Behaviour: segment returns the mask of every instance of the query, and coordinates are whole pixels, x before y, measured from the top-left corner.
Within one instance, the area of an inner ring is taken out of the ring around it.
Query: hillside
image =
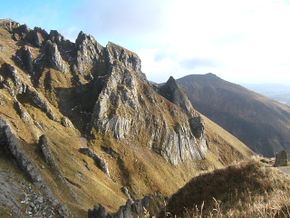
[[[290,191],[290,179],[278,170],[255,161],[251,160],[250,162],[244,162],[195,177],[169,199],[166,209],[166,213],[171,215],[167,217],[256,217],[290,217],[290,201],[289,197]]]
[[[40,28],[30,29],[26,26],[10,20],[0,20],[0,29],[0,172],[0,192],[6,194],[0,197],[0,217],[18,217],[28,216],[37,217],[87,217],[88,210],[96,216],[97,208],[102,208],[109,212],[116,212],[121,205],[136,203],[138,199],[157,193],[162,196],[168,196],[175,192],[193,177],[203,171],[223,167],[235,161],[248,159],[253,153],[246,145],[214,123],[201,115],[187,101],[187,109],[175,99],[160,94],[158,89],[150,84],[141,70],[141,61],[136,54],[120,46],[110,42],[105,47],[101,45],[90,35],[80,32],[75,42],[67,41],[61,34],[54,30],[49,33]],[[169,89],[169,96],[175,96],[175,90]],[[181,100],[188,99],[180,93]]]
[[[213,74],[207,74],[205,75],[192,75],[181,78],[177,80],[187,94],[191,102],[197,110],[215,122],[234,135],[256,152],[268,156],[273,156],[277,152],[284,149],[290,151],[290,107],[258,94],[243,87],[226,81],[219,78]]]

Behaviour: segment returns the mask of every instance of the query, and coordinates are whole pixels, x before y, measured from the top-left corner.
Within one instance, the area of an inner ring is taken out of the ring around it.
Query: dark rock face
[[[26,38],[25,37],[28,33],[30,31],[28,27],[26,26],[28,25],[23,24],[25,25],[20,25],[14,28],[9,28],[9,32],[10,30],[13,34],[13,36],[14,40],[18,40]]]
[[[195,117],[193,117],[189,119],[190,127],[192,131],[195,136],[195,137],[200,138],[203,136],[204,132],[204,126],[202,122],[202,118],[199,116]]]
[[[25,37],[25,41],[26,41],[32,45],[39,48],[42,47],[43,43],[47,40],[48,36],[47,32],[41,28],[35,27],[34,30],[29,31],[26,35]]]
[[[204,134],[204,125],[202,119],[198,113],[194,110],[191,103],[186,95],[179,86],[176,81],[173,77],[170,77],[167,82],[159,87],[158,88],[160,94],[167,99],[182,108],[189,116],[189,121],[190,127],[192,132],[196,138],[202,138]]]
[[[108,165],[104,160],[95,153],[92,149],[85,147],[79,149],[79,152],[86,155],[94,160],[97,167],[101,170],[106,174],[109,176],[110,176]]]
[[[159,89],[159,93],[164,97],[175,104],[181,107],[185,112],[189,114],[193,114],[195,113],[190,102],[188,98],[178,85],[175,79],[171,76],[165,84],[160,86]]]
[[[287,151],[284,150],[279,152],[276,155],[276,157],[274,165],[275,167],[284,166],[288,166],[288,158]]]
[[[16,54],[15,58],[17,63],[19,64],[21,68],[27,72],[29,73],[27,74],[33,75],[34,73],[33,61],[33,57],[31,52],[28,46],[25,46],[21,48],[16,52]]]
[[[93,209],[89,209],[88,212],[88,217],[91,218],[124,218],[153,217],[158,215],[160,211],[164,208],[166,203],[166,199],[161,195],[160,194],[156,194],[156,195],[145,196],[143,199],[134,201],[130,200],[127,201],[126,205],[120,207],[118,211],[115,213],[108,213],[105,208],[101,205],[97,204]]]

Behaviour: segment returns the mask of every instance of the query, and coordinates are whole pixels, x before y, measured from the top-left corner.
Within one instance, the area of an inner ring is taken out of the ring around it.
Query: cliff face
[[[92,116],[92,129],[104,133],[111,133],[116,139],[125,140],[129,143],[138,143],[142,146],[147,146],[175,165],[189,159],[198,160],[204,158],[207,150],[206,143],[200,143],[194,135],[190,127],[189,118],[196,116],[193,110],[187,114],[182,111],[174,102],[170,102],[158,95],[150,85],[141,71],[140,60],[137,55],[109,42],[107,46],[109,61],[111,67],[108,73],[108,78],[104,87],[99,96],[94,108]],[[205,141],[202,135],[199,141]]]
[[[73,44],[56,31],[48,33],[40,28],[29,29],[28,27],[9,20],[0,20],[0,109],[1,117],[0,134],[6,136],[0,142],[0,167],[10,165],[15,161],[19,163],[24,174],[15,176],[33,183],[31,190],[36,192],[39,185],[44,188],[39,192],[51,206],[51,211],[68,217],[71,213],[82,216],[97,203],[103,204],[108,211],[113,212],[128,199],[133,200],[158,191],[166,196],[175,191],[199,170],[220,167],[236,160],[247,158],[252,153],[248,148],[229,134],[222,131],[196,111],[172,77],[163,87],[156,88],[149,83],[141,70],[141,61],[136,54],[110,42],[104,48],[92,36],[81,33]],[[7,139],[8,134],[8,126],[13,133],[13,141]],[[5,153],[9,153],[12,159],[3,159]],[[20,204],[16,207],[25,211]],[[16,215],[22,214],[18,211]]]

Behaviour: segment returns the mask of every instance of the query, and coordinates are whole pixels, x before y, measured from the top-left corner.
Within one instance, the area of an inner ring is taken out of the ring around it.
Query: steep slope
[[[98,203],[104,206],[110,212],[115,211],[129,199],[133,201],[156,192],[166,196],[170,195],[200,171],[222,167],[234,161],[248,158],[253,153],[244,144],[205,118],[205,122],[191,106],[189,112],[175,100],[164,98],[147,80],[141,69],[141,61],[136,54],[110,42],[104,48],[92,36],[80,33],[75,43],[66,40],[56,31],[47,32],[39,28],[30,29],[11,20],[0,20],[0,112],[1,160],[0,169],[11,165],[11,175],[18,181],[24,180],[28,183],[23,187],[19,185],[20,195],[9,200],[15,202],[18,210],[12,211],[14,216],[21,216],[28,213],[26,209],[37,202],[33,197],[27,200],[28,204],[21,204],[22,196],[28,196],[27,189],[43,198],[50,206],[49,211],[41,210],[47,214],[50,210],[56,216],[66,216],[85,217],[89,208]],[[16,193],[13,183],[10,185],[4,176],[0,176],[0,182],[7,184],[10,193]],[[6,214],[11,212],[6,210],[11,206],[1,199],[1,213]],[[31,216],[37,216],[38,210],[32,209]]]
[[[290,151],[290,137],[289,133],[290,127],[290,107],[279,103],[240,86],[223,80],[212,74],[204,75],[192,75],[184,77],[177,81],[183,87],[191,102],[196,108],[200,112],[217,123],[224,128],[237,137],[255,151],[267,156],[272,156],[277,152],[283,149]]]

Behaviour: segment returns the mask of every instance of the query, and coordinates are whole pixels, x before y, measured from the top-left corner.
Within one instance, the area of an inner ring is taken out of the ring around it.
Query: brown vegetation
[[[253,160],[249,162],[244,162],[211,172],[194,178],[175,194],[170,199],[166,209],[169,214],[179,217],[290,217],[290,179],[278,170],[267,165],[262,164]]]

